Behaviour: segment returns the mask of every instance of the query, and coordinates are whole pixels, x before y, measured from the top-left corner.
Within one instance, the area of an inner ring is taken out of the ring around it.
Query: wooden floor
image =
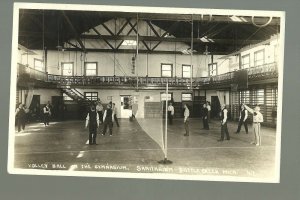
[[[31,124],[27,125],[26,130],[20,133],[15,133],[15,141],[14,164],[15,168],[28,169],[51,170],[82,171],[144,173],[156,173],[169,174],[188,177],[199,176],[237,177],[238,178],[269,179],[273,177],[275,173],[275,156],[276,130],[262,127],[262,146],[257,147],[249,143],[253,140],[252,128],[250,124],[249,128],[249,134],[245,134],[243,126],[240,134],[235,134],[237,123],[231,122],[228,124],[231,140],[220,142],[216,141],[220,138],[220,125],[219,121],[212,121],[210,124],[210,130],[202,130],[202,123],[201,119],[190,119],[190,128],[191,132],[189,137],[184,136],[185,131],[182,119],[175,119],[173,125],[168,127],[168,144],[167,155],[172,164],[166,165],[162,165],[157,162],[164,158],[164,154],[159,144],[151,138],[136,121],[131,122],[126,119],[120,119],[120,127],[114,125],[113,130],[113,136],[98,134],[97,139],[98,145],[88,145],[88,129],[84,129],[84,121],[75,121],[53,122],[47,127],[40,123]]]

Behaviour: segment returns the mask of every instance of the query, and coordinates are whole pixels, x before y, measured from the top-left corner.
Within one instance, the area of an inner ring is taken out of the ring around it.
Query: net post
[[[165,116],[165,131],[163,144],[164,150],[163,148],[164,155],[164,159],[160,161],[157,162],[160,164],[172,164],[172,161],[168,160],[167,157],[167,128],[168,114],[167,116],[168,112],[168,83],[167,81],[166,88],[166,99]]]

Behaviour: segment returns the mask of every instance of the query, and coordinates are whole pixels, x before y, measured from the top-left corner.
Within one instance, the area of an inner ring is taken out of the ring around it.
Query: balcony
[[[235,83],[235,75],[236,71],[210,77],[186,78],[182,78],[174,77],[170,78],[160,77],[137,77],[129,76],[131,77],[121,76],[63,76],[59,75],[47,74],[26,66],[22,65],[18,65],[18,77],[26,77],[33,79],[44,81],[50,83],[54,83],[61,87],[86,87],[86,86],[98,88],[127,89],[132,89],[136,88],[143,89],[161,89],[165,87],[166,83],[170,83],[169,84],[170,89],[190,89],[191,85],[192,85],[194,89],[225,88],[229,88],[231,84]],[[266,83],[270,81],[276,82],[278,77],[278,72],[276,63],[269,63],[267,64],[247,69],[248,79],[249,85],[256,82],[261,83]]]

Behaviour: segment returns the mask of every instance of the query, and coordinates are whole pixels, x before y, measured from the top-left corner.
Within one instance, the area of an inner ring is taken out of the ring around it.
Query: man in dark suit
[[[94,105],[91,105],[91,106],[86,118],[86,122],[85,126],[86,128],[89,127],[89,144],[92,145],[96,145],[97,128],[99,127],[99,115]]]
[[[227,119],[228,119],[227,115],[228,111],[227,112],[226,106],[224,103],[221,107],[221,137],[218,141],[220,142],[224,140],[224,132],[226,135],[226,140],[230,140],[230,138],[227,126]]]
[[[203,129],[209,130],[208,117],[208,112],[207,105],[205,104],[203,104],[203,117],[202,115],[203,123]]]
[[[241,108],[239,120],[238,128],[236,132],[237,135],[240,132],[241,128],[241,127],[244,123],[245,130],[247,135],[248,133],[248,128],[247,124],[248,112],[245,108],[243,104],[241,107]]]

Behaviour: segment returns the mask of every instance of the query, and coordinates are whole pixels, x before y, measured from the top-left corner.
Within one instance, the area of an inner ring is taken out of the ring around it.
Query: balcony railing
[[[47,73],[40,71],[25,65],[21,64],[18,63],[17,75],[18,77],[31,78],[37,80],[39,80],[46,81],[48,77],[47,78]]]
[[[139,86],[160,86],[164,85],[168,82],[170,86],[191,86],[191,80],[193,81],[192,85],[197,86],[212,86],[217,85],[221,86],[233,83],[234,79],[235,72],[230,72],[223,74],[210,77],[186,78],[170,77],[172,78],[162,77],[138,77],[112,76],[65,76],[49,74],[45,73],[23,65],[18,65],[18,75],[26,75],[30,77],[38,80],[42,80],[59,84],[65,86],[69,86],[73,85],[76,86],[95,85],[107,86],[105,85],[126,86],[137,86],[137,82]],[[269,63],[267,64],[247,69],[248,73],[248,81],[252,81],[261,80],[278,77],[278,72],[276,63]]]

